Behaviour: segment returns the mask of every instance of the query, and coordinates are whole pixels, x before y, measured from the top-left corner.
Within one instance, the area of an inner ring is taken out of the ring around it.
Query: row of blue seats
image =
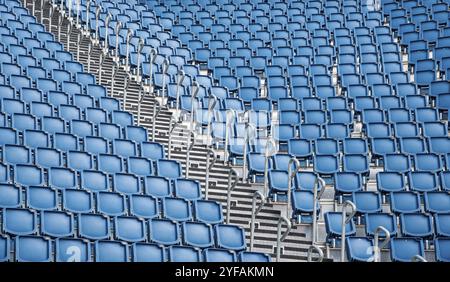
[[[243,230],[236,226],[218,224],[213,226],[200,222],[187,221],[180,223],[171,220],[154,218],[149,220],[143,220],[136,217],[118,216],[111,220],[108,216],[97,214],[80,214],[76,215],[60,211],[43,211],[38,213],[28,209],[7,208],[2,211],[3,226],[2,231],[12,235],[30,235],[39,234],[56,238],[74,236],[94,240],[104,240],[112,238],[129,242],[151,242],[164,245],[176,245],[180,244],[201,248],[215,247],[238,251],[246,249],[245,235]],[[76,229],[74,223],[78,224]],[[38,221],[40,227],[38,231]]]
[[[160,245],[144,243],[139,243],[128,244],[124,242],[108,240],[100,240],[92,242],[83,239],[67,238],[59,238],[53,240],[46,237],[36,236],[17,236],[13,239],[4,235],[0,235],[0,261],[11,261],[28,262],[46,262],[50,261],[63,262],[147,262],[202,262],[270,262],[270,257],[264,254],[244,251],[236,252],[222,249],[210,248],[206,248],[202,251],[188,246],[173,246],[165,247]],[[11,246],[14,246],[15,257],[13,257],[10,252]],[[52,253],[53,246],[55,246],[55,252]],[[131,253],[129,249],[131,246]]]
[[[216,202],[189,197],[185,195],[172,195],[168,193],[163,193],[154,195],[150,194],[128,194],[126,197],[123,193],[103,192],[94,192],[84,189],[65,189],[59,193],[55,187],[37,186],[28,186],[24,188],[10,184],[0,183],[2,198],[0,202],[0,208],[17,208],[25,206],[30,209],[43,211],[50,210],[56,210],[60,206],[65,211],[73,213],[86,213],[95,212],[109,216],[119,216],[130,215],[147,219],[156,218],[160,217],[176,221],[185,221],[194,220],[210,224],[217,224],[223,222],[222,209],[220,204]]]

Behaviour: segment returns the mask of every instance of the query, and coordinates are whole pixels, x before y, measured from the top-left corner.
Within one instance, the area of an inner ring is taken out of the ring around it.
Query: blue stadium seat
[[[166,259],[165,255],[165,251],[163,247],[154,244],[138,243],[134,243],[132,246],[132,252],[133,262],[164,262]]]
[[[251,252],[243,251],[238,254],[238,258],[240,262],[271,262],[271,259],[269,255],[257,252]]]
[[[420,237],[425,238],[430,237],[434,235],[432,221],[432,217],[429,215],[421,213],[406,213],[400,215],[400,223],[402,230],[403,236],[414,237]]]
[[[196,200],[198,201],[194,201],[194,213],[196,220],[200,221],[205,223],[212,224],[222,223],[223,221],[222,207],[221,207],[220,203],[214,201],[202,200]]]
[[[169,249],[169,261],[172,262],[201,262],[201,254],[199,250],[190,247],[184,246],[170,246]]]
[[[180,241],[179,229],[177,223],[169,220],[161,219],[152,219],[149,223],[150,229],[149,234],[150,232],[150,240],[158,244],[169,245],[178,244]]]
[[[81,239],[65,238],[58,238],[56,241],[55,254],[56,258],[56,262],[91,262],[91,253],[90,246],[89,242]]]
[[[450,239],[446,238],[436,238],[434,241],[435,250],[436,254],[435,253],[436,261],[441,262],[449,262],[450,260],[450,255],[449,257],[450,251]]]
[[[410,262],[414,256],[419,255],[423,257],[424,255],[424,250],[423,241],[419,239],[411,238],[394,238],[390,240],[391,258],[392,261],[401,262]]]
[[[79,236],[87,239],[98,240],[108,239],[110,236],[110,225],[109,218],[103,215],[97,214],[80,214],[78,217],[78,228]]]
[[[125,198],[122,194],[109,192],[97,192],[97,212],[105,214],[109,216],[118,216],[122,215],[126,213],[126,203]]]
[[[137,242],[146,240],[147,236],[147,229],[144,221],[140,219],[135,217],[131,217],[119,216],[114,219],[115,235],[118,240],[122,240],[130,242]]]
[[[342,220],[342,213],[338,212],[328,212],[324,214],[325,225],[327,234],[327,242],[331,243],[334,239],[339,239],[341,235],[342,227],[341,228]],[[355,234],[356,232],[356,228],[353,220],[350,220],[346,225],[345,230],[346,236],[351,236]]]
[[[208,248],[203,250],[204,261],[207,262],[236,262],[237,260],[236,256],[233,252],[226,250],[222,249]]]
[[[183,198],[189,200],[197,200],[202,198],[202,194],[200,184],[199,182],[194,180],[184,179],[179,178],[179,179],[174,180],[174,187],[175,195],[178,197]]]
[[[231,225],[217,224],[215,226],[215,230],[216,246],[220,248],[224,248],[237,251],[244,250],[246,247],[245,235],[243,229],[237,226]]]
[[[167,197],[162,199],[162,207],[163,213],[165,218],[176,221],[184,221],[191,220],[192,216],[191,213],[191,209],[190,205],[188,201],[182,198],[173,198]]]
[[[392,192],[403,191],[406,189],[405,184],[405,177],[403,174],[394,172],[378,172],[376,176],[377,182],[377,189],[381,192],[387,193]]]
[[[426,172],[414,171],[409,173],[408,178],[408,179],[410,190],[420,192],[429,192],[438,190],[438,180],[436,174],[431,172]]]
[[[158,176],[147,176],[145,179],[145,190],[146,194],[151,195],[157,197],[163,197],[172,195],[170,180],[166,178]]]
[[[73,189],[65,189],[63,192],[63,208],[69,212],[80,213],[88,213],[92,211],[94,206],[93,199],[93,195],[89,192],[85,190]],[[49,198],[49,203],[52,204],[53,200],[52,198]],[[38,201],[43,202],[43,198],[42,198]],[[39,189],[41,194],[43,189]],[[41,205],[43,203],[38,203]]]
[[[170,179],[175,179],[181,176],[182,171],[181,168],[180,164],[176,161],[172,160],[165,160],[161,159],[156,162],[156,167],[158,175],[162,177],[166,177]]]
[[[100,191],[105,191],[109,189],[109,182],[106,174],[101,172],[102,171],[89,170],[85,170],[81,172],[81,186],[85,189],[95,192]]]
[[[373,249],[373,240],[365,237],[347,237],[346,240],[346,247],[347,257],[348,261],[357,262],[368,262],[373,261],[374,257],[372,252],[368,251]]]
[[[21,188],[12,184],[9,184],[4,183],[0,184],[0,207],[3,208],[14,208],[19,207],[22,203],[22,193]]]
[[[95,262],[129,262],[129,257],[128,246],[124,243],[119,241],[96,241],[94,246],[95,252]]]
[[[359,214],[372,213],[376,213],[381,212],[382,208],[381,203],[381,196],[379,193],[370,191],[360,191],[356,192],[352,192],[352,201],[355,205],[356,206],[356,210]]]
[[[355,172],[337,172],[334,177],[335,182],[335,186],[336,196],[344,194],[350,194],[354,192],[361,191],[363,190],[363,185],[361,175]]]
[[[113,187],[115,192],[126,194],[137,194],[141,192],[140,183],[140,179],[133,174],[120,173],[116,173],[113,177]]]
[[[188,245],[195,247],[202,248],[212,247],[214,244],[214,237],[212,229],[209,225],[203,223],[195,222],[184,222],[182,225],[183,242]]]
[[[424,197],[425,209],[426,212],[435,213],[450,213],[450,196],[448,193],[444,192],[426,192],[428,193],[424,193]]]
[[[51,241],[43,237],[33,236],[17,236],[15,239],[15,247],[16,261],[21,262],[48,262],[52,260]]]
[[[365,228],[366,234],[366,235],[371,237],[375,236],[375,232],[378,227],[382,226],[387,229],[392,237],[394,237],[398,234],[397,227],[397,220],[395,216],[391,214],[385,213],[370,213],[372,214],[367,214],[365,218],[366,222]],[[381,237],[385,237],[387,235],[385,234],[380,234]]]
[[[404,213],[413,213],[420,212],[420,197],[417,192],[409,191],[401,191],[397,192],[392,192],[390,195],[390,203],[392,212],[399,214]]]

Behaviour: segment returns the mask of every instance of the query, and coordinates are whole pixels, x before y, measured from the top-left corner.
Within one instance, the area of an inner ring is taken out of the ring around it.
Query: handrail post
[[[231,201],[231,194],[232,190],[234,190],[238,182],[238,175],[236,171],[232,168],[229,170],[228,179],[227,198],[227,204],[226,219],[226,223],[228,224],[230,223],[230,219]]]
[[[112,17],[112,16],[109,12],[105,20],[105,32],[104,47],[103,51],[106,55],[108,53],[109,47],[109,24]]]
[[[185,73],[183,70],[179,70],[181,71],[178,71],[177,76],[176,94],[176,108],[177,112],[179,111],[180,107],[179,102],[180,104],[180,89],[183,82],[185,78]]]
[[[73,0],[68,0],[68,19],[70,22],[71,25],[72,23],[72,12]],[[64,2],[63,0],[62,2]],[[34,12],[33,13],[34,15]]]
[[[44,20],[43,22],[44,16],[44,0],[41,0],[40,3],[40,17],[41,15],[40,20],[40,21],[43,25]]]
[[[307,260],[308,262],[312,262],[312,255],[314,251],[317,252],[318,256],[318,260],[315,262],[322,262],[323,260],[324,255],[322,249],[315,245],[311,245],[308,249]]]
[[[269,162],[269,158],[271,154],[269,151],[269,146],[270,144],[273,148],[277,145],[275,145],[275,141],[273,139],[269,139],[266,144],[265,147],[264,153],[265,155],[264,174],[264,195],[268,196],[268,172]]]
[[[255,136],[256,128],[253,124],[249,123],[246,123],[246,129],[243,147],[243,179],[244,179],[246,183],[248,180],[247,173],[248,175],[247,155],[248,144],[252,138],[253,139]]]
[[[58,32],[57,30],[58,34],[57,32],[58,38],[58,40],[62,42],[61,37],[61,29],[63,21],[63,17],[62,14],[59,13],[58,16]]]
[[[317,241],[317,234],[318,232],[317,227],[318,229],[317,220],[317,210],[318,202],[320,199],[325,189],[326,184],[324,180],[321,177],[317,176],[314,187],[313,194],[313,216],[312,237],[312,244],[315,245]],[[319,191],[319,187],[321,187],[320,194]]]
[[[98,77],[98,81],[101,85],[102,81],[102,66],[105,58],[103,57],[106,55],[102,52],[100,53],[99,62]]]
[[[156,123],[156,118],[160,112],[161,110],[161,106],[159,101],[155,99],[154,101],[153,108],[153,112],[152,129],[152,141],[155,142]],[[158,107],[158,111],[157,109]]]
[[[142,38],[140,38],[138,43],[137,54],[138,54],[137,61],[137,67],[136,78],[139,83],[141,80],[140,72],[141,64],[141,53],[143,48],[144,42]]]
[[[157,53],[155,49],[153,47],[151,50],[150,48],[149,61],[150,65],[149,82],[149,91],[152,92],[153,90],[153,65],[156,59]]]
[[[169,160],[171,158],[172,136],[174,131],[177,126],[181,124],[181,120],[176,118],[177,117],[171,116],[171,119],[169,125],[169,132],[168,149],[168,156]]]
[[[91,0],[87,0],[86,3],[86,19],[85,32],[86,34],[90,34],[90,14]]]
[[[261,211],[265,203],[265,196],[259,191],[255,191],[255,192],[252,199],[252,209],[250,227],[250,245],[249,250],[252,251],[253,249],[254,236],[255,224],[256,215]],[[258,206],[258,208],[256,204],[257,198],[260,198],[261,200]]]
[[[185,174],[185,178],[189,178],[190,162],[190,153],[192,149],[195,144],[195,132],[192,130],[189,131],[188,139],[186,157],[186,165]],[[192,138],[192,143],[191,141]]]
[[[191,97],[191,118],[190,129],[195,130],[196,126],[194,112],[196,109],[195,107],[196,103],[195,103],[197,96],[199,92],[200,87],[197,81],[194,81],[195,90],[192,92]]]
[[[209,178],[211,169],[213,168],[217,160],[216,154],[215,153],[212,149],[208,149],[207,151],[206,158],[206,166],[205,185],[205,194],[204,198],[207,200],[208,199],[209,187]],[[213,159],[211,163],[210,158],[210,157],[212,153]]]
[[[81,3],[80,4],[81,0],[76,0],[77,9],[76,18],[76,27],[78,28],[80,27],[79,22],[80,15]],[[41,0],[42,3],[43,0]]]
[[[49,24],[49,28],[50,32],[52,30],[53,20],[53,15],[54,9],[52,5],[50,5],[49,8],[49,14],[48,12],[49,19],[48,17]],[[59,37],[58,35],[58,40],[60,41]]]
[[[412,257],[411,260],[413,262],[427,262],[427,260],[423,257],[419,255],[416,255]]]
[[[233,111],[229,110],[227,110],[226,114],[225,133],[225,138],[224,155],[224,159],[226,163],[228,162],[229,152],[229,143],[231,136],[231,129],[232,119],[234,118],[234,114]]]
[[[276,255],[276,262],[279,262],[281,254],[281,242],[285,240],[291,229],[291,224],[289,220],[286,217],[282,216],[279,219],[277,229],[277,236]],[[282,237],[281,233],[281,230],[282,224],[284,221],[287,226],[287,228]]]
[[[95,12],[96,20],[95,36],[95,40],[96,44],[99,44],[100,41],[99,36],[99,20],[100,14],[102,11],[102,9],[100,5],[98,5],[96,9],[96,14]]]
[[[138,121],[137,123],[139,127],[141,124],[140,120],[141,116],[141,105],[144,99],[145,93],[143,87],[143,85],[142,80],[139,84],[138,101],[138,115],[137,117]]]
[[[112,97],[114,95],[115,85],[115,78],[118,72],[119,68],[120,67],[113,64],[112,67],[111,85],[111,89],[110,93]]]
[[[390,240],[390,233],[386,228],[382,226],[378,226],[375,231],[374,242],[374,262],[380,262],[381,260],[381,249],[385,247],[388,243]],[[386,235],[385,239],[379,247],[379,237],[381,232],[382,232]]]
[[[67,32],[66,39],[67,43],[66,41],[67,51],[71,52],[70,51],[70,37],[72,29],[72,27],[69,23],[67,26]]]
[[[81,33],[77,33],[77,53],[76,51],[77,60],[80,61],[80,48],[82,37]]]
[[[212,96],[210,96],[208,101],[208,105],[207,122],[207,146],[210,146],[211,142],[211,120],[212,120],[211,116],[217,101],[216,97]]]
[[[354,203],[348,200],[344,202],[342,209],[342,213],[341,234],[341,262],[344,262],[345,258],[345,248],[346,228],[346,223],[347,225],[356,213],[356,207]],[[348,205],[351,209],[351,213],[347,218],[347,207]]]
[[[36,0],[31,0],[32,4],[32,15],[36,14],[35,13],[35,7],[36,3],[35,5]]]
[[[166,56],[162,64],[162,75],[163,73],[162,82],[162,98],[166,97],[166,87],[167,89],[166,82],[166,76],[168,71],[169,65],[169,61]]]
[[[287,199],[286,218],[289,218],[290,209],[291,203],[291,199],[292,181],[293,179],[296,175],[299,170],[300,172],[300,162],[294,157],[289,160],[288,167],[288,182]],[[295,169],[293,172],[292,169],[292,165],[295,165]]]
[[[119,21],[116,23],[115,32],[116,39],[115,44],[115,60],[118,65],[119,63],[119,36],[120,30],[122,27],[122,22]]]
[[[92,43],[90,40],[88,43],[88,55],[87,66],[87,70],[88,74],[90,72],[91,64],[91,59],[92,47]]]
[[[129,57],[130,51],[129,49],[131,37],[133,33],[132,29],[128,28],[127,32],[126,43],[126,55],[125,64],[125,68],[128,72],[129,68]]]

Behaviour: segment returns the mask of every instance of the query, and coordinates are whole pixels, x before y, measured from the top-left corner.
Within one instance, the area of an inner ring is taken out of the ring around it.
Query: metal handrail
[[[322,262],[324,257],[323,251],[319,247],[315,245],[311,245],[308,249],[307,257],[307,261],[310,262],[312,262],[312,255],[314,251],[318,254],[318,260],[317,258],[316,262]]]
[[[72,31],[72,27],[69,23],[67,26],[67,33],[66,42],[67,50],[70,50],[70,36]],[[63,23],[63,18],[62,21]]]
[[[313,216],[312,237],[312,243],[314,246],[317,241],[318,228],[317,221],[317,210],[318,202],[320,199],[325,190],[326,184],[324,180],[321,177],[317,176],[314,187],[313,192]],[[319,187],[321,187],[320,192],[319,191]]]
[[[256,215],[261,211],[265,203],[265,196],[259,191],[255,191],[255,192],[252,199],[252,210],[250,226],[250,245],[249,250],[252,251],[253,249],[254,236],[255,224]],[[256,202],[259,197],[261,200],[257,208]]]
[[[149,80],[149,91],[152,91],[153,89],[153,63],[155,62],[157,55],[156,49],[152,48],[150,49],[149,58],[150,67]]]
[[[141,81],[140,71],[141,67],[141,54],[144,44],[144,42],[142,38],[140,38],[138,43],[137,52],[138,55],[137,60],[137,70],[136,75],[138,83],[139,82]]]
[[[255,136],[256,128],[253,124],[249,123],[246,123],[246,129],[243,147],[243,174],[242,178],[246,181],[247,181],[248,168],[247,159],[247,154],[248,144],[252,138],[253,139]]]
[[[141,118],[141,108],[143,101],[145,97],[145,93],[142,81],[139,83],[138,100],[138,109],[137,118],[138,122],[137,123],[139,127],[141,124],[140,120]]]
[[[195,91],[192,92],[191,97],[191,119],[190,128],[191,130],[195,130],[196,126],[195,116],[194,113],[196,109],[195,107],[196,103],[195,103],[197,96],[199,92],[200,87],[197,81],[194,81]]]
[[[274,147],[276,147],[276,145],[275,141],[271,138],[269,139],[268,139],[266,144],[265,147],[265,155],[264,174],[264,195],[268,195],[268,175],[269,157],[270,157],[269,150],[269,145],[271,145]]]
[[[288,180],[287,199],[286,218],[289,218],[291,200],[292,180],[300,170],[300,164],[299,160],[294,157],[290,159],[288,163]],[[295,169],[293,172],[292,169],[292,165],[295,165]]]
[[[186,163],[185,174],[185,178],[189,178],[190,162],[190,153],[195,144],[195,132],[194,130],[190,130],[189,133],[187,146],[186,157],[185,159]]]
[[[227,205],[226,210],[227,208],[226,215],[226,223],[229,224],[230,222],[231,199],[231,193],[237,185],[239,178],[237,173],[234,168],[232,168],[229,170],[228,179],[227,198]]]
[[[85,30],[86,34],[90,34],[90,27],[89,23],[90,19],[90,14],[91,0],[87,0],[86,3],[86,19]]]
[[[217,160],[217,157],[215,153],[212,149],[208,149],[207,151],[206,158],[206,166],[205,185],[205,193],[204,197],[207,201],[208,198],[209,188],[209,177],[211,169],[213,168]],[[212,153],[213,159],[211,163],[210,158],[210,157]]]
[[[116,24],[115,29],[116,42],[115,43],[115,58],[117,65],[119,62],[119,36],[120,30],[122,27],[122,22],[118,21]]]
[[[62,14],[58,14],[58,32],[57,30],[58,40],[61,41],[62,41],[61,38],[61,31],[63,20],[64,20]]]
[[[172,138],[174,131],[177,126],[181,125],[181,119],[178,119],[173,116],[171,116],[171,119],[169,123],[169,132],[168,149],[168,156],[169,160],[171,158],[172,144]]]
[[[43,22],[44,16],[44,0],[41,0],[40,5],[40,22],[43,23],[44,21]],[[26,7],[25,5],[24,7]]]
[[[95,37],[96,44],[99,44],[99,21],[100,13],[102,12],[102,8],[99,4],[96,9],[96,13],[95,14],[96,18],[96,22]],[[62,0],[61,2],[63,2]]]
[[[341,252],[340,259],[341,257],[341,262],[344,262],[345,258],[345,246],[346,230],[346,226],[354,216],[356,213],[356,207],[354,203],[348,200],[344,202],[342,209],[342,213],[341,234]],[[351,209],[351,213],[347,218],[347,209],[348,205]]]
[[[109,48],[109,24],[112,17],[112,16],[109,12],[105,20],[105,30],[106,28],[104,43],[104,47],[103,52],[106,54],[108,52]]]
[[[35,4],[36,0],[31,0],[32,4],[32,15],[36,14],[35,13]]]
[[[214,96],[210,96],[208,101],[208,105],[207,122],[207,146],[210,146],[211,142],[211,119],[212,121],[211,115],[214,108],[217,102],[217,98]]]
[[[72,10],[73,0],[68,0],[68,14],[67,16],[69,21],[72,22],[72,13],[71,15]],[[34,10],[33,13],[34,15]],[[62,2],[64,2],[63,0]]]
[[[88,46],[88,53],[87,68],[87,72],[90,73],[91,63],[91,55],[93,54],[91,54],[93,50],[92,49],[92,43],[89,39]]]
[[[153,108],[153,112],[152,129],[152,141],[155,142],[156,122],[156,119],[159,114],[161,111],[162,110],[160,102],[156,99],[154,101]],[[170,153],[168,157],[170,158]],[[170,150],[168,151],[170,152]]]
[[[98,81],[101,85],[102,81],[102,67],[105,57],[104,59],[105,54],[102,52],[101,51],[99,58],[99,62],[98,77]]]
[[[48,19],[49,23],[49,27],[51,27],[48,29],[52,29],[51,28],[53,24],[53,15],[54,9],[52,5],[50,5],[49,8],[49,15],[48,13],[49,17]],[[58,41],[60,41],[60,39],[58,36]]]
[[[81,1],[80,0],[76,0],[77,9],[76,16],[76,26],[78,29],[79,25],[80,9],[81,3],[80,3]],[[43,2],[43,0],[40,1]]]
[[[291,227],[292,227],[290,222],[286,217],[282,216],[279,219],[277,229],[277,236],[276,255],[276,262],[280,262],[279,261],[281,254],[281,242],[285,240],[291,229]],[[281,234],[281,230],[282,224],[284,221],[287,227],[287,228],[284,234],[282,236]]]
[[[169,58],[165,57],[161,67],[162,67],[162,75],[163,73],[162,82],[162,91],[161,95],[164,99],[166,92],[166,87],[167,89],[166,82],[166,76],[168,71],[169,65],[170,64],[168,59]]]
[[[386,228],[382,226],[378,226],[375,231],[374,242],[374,262],[380,262],[381,260],[381,249],[385,247],[388,243],[390,240],[390,233]],[[384,232],[384,233],[386,236],[384,240],[380,246],[379,245],[379,240],[380,232]]]
[[[128,28],[127,32],[126,41],[126,55],[125,64],[125,68],[128,72],[129,66],[129,55],[130,51],[129,49],[131,37],[133,34],[133,30],[129,28]]]
[[[77,33],[77,49],[76,54],[77,60],[80,60],[80,48],[82,37],[81,33]]]
[[[177,78],[176,93],[176,109],[178,113],[180,106],[180,91],[181,85],[183,82],[185,78],[185,74],[184,70],[179,70],[177,74]]]
[[[229,152],[229,148],[230,134],[232,129],[231,127],[232,121],[234,118],[234,112],[230,110],[227,110],[226,114],[225,131],[225,135],[224,154],[224,158],[225,162],[228,162]]]
[[[125,80],[123,86],[123,106],[124,110],[126,110],[127,100],[128,89],[130,82],[131,78],[129,76],[125,76]]]
[[[423,257],[419,255],[416,255],[412,257],[411,260],[413,262],[427,262],[427,260]]]
[[[119,68],[120,67],[113,64],[112,67],[111,85],[111,89],[110,93],[112,97],[114,95],[115,85],[115,78],[118,72]]]

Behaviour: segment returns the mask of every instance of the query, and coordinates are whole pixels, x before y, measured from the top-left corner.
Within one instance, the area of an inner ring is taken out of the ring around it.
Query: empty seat
[[[110,223],[108,218],[103,215],[95,214],[80,214],[78,217],[78,228],[79,236],[89,239],[96,240],[108,239],[110,235]]]
[[[240,262],[271,262],[271,259],[269,255],[263,253],[243,251],[239,253],[238,256]]]
[[[91,262],[91,257],[90,244],[86,241],[81,239],[65,238],[57,238],[56,243],[55,254],[57,262]]]
[[[355,205],[356,206],[356,210],[359,214],[372,213],[376,213],[381,212],[382,207],[381,206],[381,196],[379,193],[370,191],[358,191],[360,192],[356,192],[352,193],[352,201]]]
[[[128,247],[125,243],[118,241],[96,241],[94,246],[95,252],[95,262],[125,262],[129,261],[128,256],[129,256],[128,251]]]
[[[163,159],[156,161],[156,165],[158,176],[166,177],[171,179],[175,179],[181,176],[181,169],[180,165],[177,161],[171,160],[161,160]]]
[[[97,208],[98,212],[103,213],[110,216],[117,216],[125,214],[126,210],[126,205],[125,198],[122,194],[109,192],[99,192],[97,195]]]
[[[414,171],[409,173],[408,180],[410,189],[414,191],[423,192],[427,192],[434,191],[438,190],[438,180],[436,174],[430,172],[426,172]]]
[[[88,213],[92,211],[94,205],[93,200],[93,195],[89,192],[85,190],[71,189],[65,189],[63,192],[63,208],[68,211],[76,213]]]
[[[147,236],[147,229],[144,221],[138,218],[134,217],[127,217],[121,216],[115,218],[114,223],[115,231],[115,235],[117,239],[126,241],[131,242],[137,242],[146,240]]]
[[[169,249],[169,261],[172,262],[200,262],[201,260],[201,254],[199,250],[190,247],[184,246],[170,246]]]
[[[204,223],[194,222],[184,222],[182,225],[183,243],[195,247],[204,248],[213,246],[214,242],[214,237],[213,232],[210,226]]]
[[[22,202],[22,193],[21,188],[12,184],[9,184],[4,183],[0,184],[0,207],[3,208],[15,208],[20,206]]]
[[[47,235],[53,237],[67,237],[72,235],[74,231],[74,220],[72,215],[64,212],[56,211],[43,211],[41,214],[41,225],[40,223],[41,230],[41,234]]]
[[[176,244],[180,242],[180,238],[178,226],[175,222],[169,220],[161,219],[153,219],[149,221],[150,229],[150,240],[156,243],[164,245],[171,245]]]
[[[184,198],[188,200],[196,200],[201,198],[202,196],[201,190],[200,183],[197,181],[186,179],[177,179],[174,181],[175,195],[178,197]]]
[[[396,236],[398,232],[397,229],[397,221],[395,215],[390,214],[386,213],[374,213],[370,214],[367,214],[365,218],[366,222],[365,228],[366,234],[367,236],[374,237],[375,235],[376,229],[380,226],[381,226],[388,230],[388,231],[392,237]],[[387,235],[383,233],[384,234],[379,234],[380,237],[384,237]]]
[[[132,245],[132,254],[133,262],[164,262],[165,260],[165,251],[163,247],[154,244],[136,243]]]
[[[436,261],[441,262],[450,262],[450,239],[448,238],[436,238],[434,241]]]
[[[340,238],[342,231],[342,213],[338,212],[328,212],[324,214],[325,224],[327,235],[327,241],[331,244],[334,239]],[[353,220],[350,220],[346,225],[345,230],[346,236],[351,236],[355,234],[356,232],[356,228]]]
[[[224,248],[234,250],[244,250],[246,247],[245,235],[243,229],[237,226],[229,225],[217,224],[215,226],[216,242],[216,246],[220,248]]]
[[[432,222],[432,217],[429,215],[421,213],[410,213],[406,214],[400,214],[400,223],[403,235],[405,236],[412,237],[431,238],[434,234]]]
[[[390,195],[390,203],[392,212],[397,213],[411,213],[420,212],[421,205],[420,197],[418,193],[417,192],[409,191],[399,191],[397,192],[392,192]]]
[[[145,190],[146,194],[151,195],[157,197],[164,197],[172,195],[170,180],[164,177],[156,176],[147,176],[145,179]]]
[[[51,186],[56,188],[59,189],[64,189],[73,188],[77,187],[77,178],[76,174],[73,170],[65,168],[60,168],[52,167],[49,171],[49,182]]]
[[[234,253],[228,250],[211,248],[209,248],[203,250],[204,261],[207,262],[235,262],[237,261],[236,256]]]
[[[373,240],[368,238],[362,237],[347,237],[346,240],[346,247],[347,257],[348,261],[367,262],[373,261],[375,255],[369,250],[373,250]]]
[[[411,238],[394,238],[390,240],[391,258],[392,261],[405,262],[410,262],[414,256],[419,255],[423,257],[424,253],[423,241],[419,239]]]
[[[448,193],[444,192],[428,192],[424,194],[425,211],[433,213],[450,213],[450,196]]]
[[[114,191],[125,194],[136,194],[140,193],[141,190],[140,185],[140,179],[134,175],[132,174],[120,173],[116,173],[113,177],[113,185]]]
[[[337,172],[335,175],[335,188],[337,195],[344,194],[348,194],[354,192],[361,191],[363,188],[362,180],[360,174],[353,172]]]
[[[15,240],[15,247],[16,261],[21,262],[47,262],[51,260],[52,256],[51,245],[51,241],[43,237],[31,236],[17,236]]]
[[[404,175],[396,172],[378,172],[376,177],[377,181],[377,189],[381,192],[385,192],[385,193],[401,191],[405,190],[405,182]]]
[[[162,204],[164,217],[172,220],[179,221],[186,221],[191,219],[192,218],[191,213],[191,208],[189,203],[187,200],[180,198],[170,198],[168,197],[163,199]]]
[[[85,170],[81,172],[81,187],[85,189],[90,190],[95,192],[108,190],[109,182],[107,178],[107,175],[105,174],[100,171],[92,170]]]
[[[3,231],[15,235],[30,235],[36,233],[37,223],[37,216],[35,212],[31,210],[25,209],[8,208],[4,209],[2,221],[3,221]]]

